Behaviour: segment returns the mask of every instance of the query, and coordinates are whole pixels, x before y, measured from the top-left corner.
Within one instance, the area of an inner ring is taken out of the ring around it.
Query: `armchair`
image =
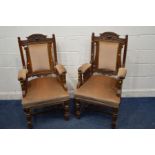
[[[18,76],[18,81],[19,79],[21,85],[23,98],[22,99],[22,103],[24,110],[26,114],[27,122],[29,128],[32,128],[32,121],[33,109],[40,108],[48,106],[57,105],[62,105],[64,108],[64,117],[67,121],[69,118],[69,95],[67,91],[66,82],[66,73],[67,73],[63,65],[58,64],[57,59],[56,43],[55,39],[55,35],[52,36],[52,38],[47,38],[47,36],[40,34],[34,34],[29,36],[26,40],[21,40],[18,36],[18,40],[21,57],[23,68],[19,71]]]
[[[94,32],[92,35],[91,48],[91,59],[90,63],[85,64],[78,68],[78,82],[77,89],[75,92],[75,110],[77,118],[80,118],[81,110],[82,107],[84,107],[89,104],[93,104],[97,106],[102,106],[106,108],[110,109],[110,113],[112,116],[112,128],[116,128],[116,122],[118,114],[118,112],[121,100],[121,94],[123,81],[125,78],[127,71],[125,67],[127,49],[128,37],[127,35],[125,38],[120,38],[118,34],[111,32],[107,32],[100,34],[100,36],[95,36]]]

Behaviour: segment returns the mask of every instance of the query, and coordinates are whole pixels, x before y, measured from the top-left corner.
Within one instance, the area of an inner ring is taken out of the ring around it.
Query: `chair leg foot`
[[[79,102],[76,101],[75,104],[75,114],[78,119],[80,119],[81,112],[80,107],[81,106]]]
[[[32,118],[31,109],[29,109],[25,108],[24,110],[26,115],[27,123],[28,128],[31,129],[33,128],[32,122]]]
[[[64,118],[66,121],[69,120],[69,116],[70,112],[69,102],[65,102],[64,105]]]
[[[112,111],[112,129],[116,129],[116,125],[118,114],[118,108],[114,108]]]

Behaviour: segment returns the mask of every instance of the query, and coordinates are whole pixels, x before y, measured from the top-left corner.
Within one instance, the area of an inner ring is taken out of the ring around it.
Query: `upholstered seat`
[[[91,102],[99,104],[107,105],[113,107],[118,107],[120,102],[120,97],[117,96],[117,89],[116,84],[117,80],[111,77],[100,75],[94,75],[90,77],[88,81],[83,84],[80,88],[76,90],[75,95],[77,99],[85,99],[90,101]]]
[[[28,83],[27,88],[28,86],[28,91],[26,95],[23,99],[22,103],[25,108],[34,107],[40,105],[38,104],[45,105],[50,104],[51,106],[52,102],[54,104],[69,100],[69,96],[67,92],[64,89],[60,83],[57,78],[53,77],[47,77],[43,78],[37,78],[30,81]]]

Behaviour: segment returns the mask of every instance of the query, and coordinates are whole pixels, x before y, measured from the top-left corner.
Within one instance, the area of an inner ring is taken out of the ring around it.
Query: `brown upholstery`
[[[99,44],[99,55],[98,68],[100,69],[104,69],[114,71],[116,71],[117,55],[119,44],[119,43],[112,42],[100,41]]]
[[[125,68],[119,68],[118,72],[118,76],[117,74],[118,78],[120,78],[124,79],[127,73],[127,69]]]
[[[54,104],[58,102],[62,102],[67,100],[69,99],[69,95],[68,95],[67,91],[65,91],[57,79],[58,78],[50,77],[45,77],[43,78],[37,78],[32,80],[28,82],[28,90],[26,96],[24,97],[22,102],[24,107],[28,108],[29,107],[38,106],[39,104],[44,105],[53,103]]]
[[[55,67],[57,71],[60,75],[67,72],[66,71],[66,70],[64,66],[60,64],[56,65]]]
[[[80,88],[76,90],[75,94],[75,98],[80,99],[86,100],[93,103],[97,103],[105,105],[112,107],[118,107],[120,103],[120,97],[119,97],[115,94],[117,94],[116,84],[117,80],[113,78],[101,75],[94,75],[90,77]]]
[[[26,74],[28,73],[27,69],[21,69],[20,71],[19,69],[18,76],[18,80],[25,80],[26,78]]]
[[[80,73],[83,73],[87,71],[91,66],[91,64],[87,63],[83,64],[81,67],[80,66],[78,70],[82,72]]]
[[[45,70],[50,70],[49,56],[48,53],[48,44],[46,43],[42,44],[32,44],[28,46],[31,60],[32,67],[32,71],[35,72]]]

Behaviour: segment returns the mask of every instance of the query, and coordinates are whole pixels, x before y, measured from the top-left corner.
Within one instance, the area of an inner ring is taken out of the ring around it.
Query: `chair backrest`
[[[18,40],[21,57],[22,61],[23,67],[28,69],[28,76],[42,75],[47,74],[54,73],[54,67],[57,63],[57,57],[56,46],[55,35],[52,35],[52,38],[46,38],[48,37],[42,34],[32,34],[34,35],[30,35],[26,40],[21,40],[19,36],[18,39]]]
[[[101,34],[99,35],[101,36],[95,36],[94,32],[92,35],[91,52],[91,62],[93,65],[93,71],[98,72],[105,72],[114,74],[118,74],[117,73],[119,67],[123,67],[125,66],[127,47],[128,40],[128,36],[127,36],[124,38],[120,38],[118,34],[111,32],[106,32]],[[123,51],[121,50],[124,49]]]

